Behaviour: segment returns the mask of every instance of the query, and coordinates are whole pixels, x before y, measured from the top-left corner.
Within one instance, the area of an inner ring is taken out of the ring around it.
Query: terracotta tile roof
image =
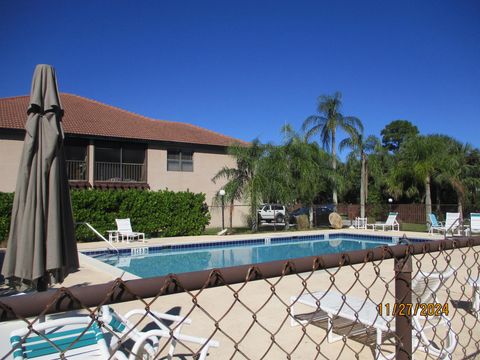
[[[245,142],[200,127],[185,123],[152,119],[134,113],[73,94],[61,93],[61,99],[65,112],[63,119],[64,131],[68,134],[74,134],[92,136],[98,136],[115,138],[149,140],[224,146],[236,143],[246,144]],[[26,111],[28,104],[29,96],[17,96],[19,97],[0,98],[0,129],[23,129],[27,118]]]

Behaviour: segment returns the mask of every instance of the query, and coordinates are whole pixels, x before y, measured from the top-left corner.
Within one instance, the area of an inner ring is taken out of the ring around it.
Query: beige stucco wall
[[[167,171],[167,151],[165,147],[150,145],[147,151],[147,181],[152,191],[168,189],[174,191],[188,191],[206,194],[206,201],[211,214],[211,220],[210,227],[221,227],[221,206],[214,204],[213,199],[225,181],[221,180],[214,184],[211,180],[217,172],[225,166],[234,167],[236,161],[230,156],[222,153],[207,149],[189,148],[193,153],[193,172]],[[2,169],[2,174],[0,178],[0,192],[14,192],[23,144],[23,137],[19,135],[9,135],[1,134],[0,145],[0,165]],[[249,209],[245,206],[235,206],[233,213],[233,226],[243,226]],[[89,181],[93,184],[93,145],[89,145]],[[229,208],[225,205],[225,226],[229,225]]]
[[[7,139],[0,139],[0,164],[2,171],[0,178],[0,192],[13,192],[15,189],[16,182],[19,164],[23,147],[23,140],[12,138]]]
[[[148,168],[147,170],[148,182],[152,190],[161,190],[168,189],[174,191],[190,191],[196,193],[206,193],[206,201],[210,208],[211,218],[210,227],[221,227],[221,206],[215,206],[213,199],[215,195],[225,182],[221,180],[214,184],[211,180],[224,166],[231,167],[235,167],[235,161],[231,156],[224,154],[205,151],[197,151],[193,150],[193,172],[167,171],[167,150],[163,148],[148,148],[147,158]],[[247,208],[236,206],[233,215],[233,226],[240,226],[244,225]],[[229,225],[229,212],[227,207],[225,207],[225,226]]]

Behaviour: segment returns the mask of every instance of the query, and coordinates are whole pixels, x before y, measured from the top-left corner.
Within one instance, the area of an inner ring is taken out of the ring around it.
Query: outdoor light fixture
[[[220,197],[221,195],[222,210],[222,230],[224,230],[224,201],[225,191],[226,190],[222,189],[219,192]]]

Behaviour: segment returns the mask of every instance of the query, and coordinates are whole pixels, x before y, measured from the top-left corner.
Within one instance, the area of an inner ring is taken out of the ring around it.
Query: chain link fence
[[[118,279],[111,283],[58,289],[40,293],[0,298],[0,333],[4,342],[0,348],[2,358],[28,358],[37,354],[67,358],[74,353],[81,358],[89,358],[87,351],[97,352],[99,358],[138,359],[319,359],[409,359],[413,357],[423,359],[480,359],[480,303],[479,299],[480,237],[475,237],[385,246],[364,250],[251,265],[128,281]],[[341,240],[333,239],[330,245],[342,248]]]

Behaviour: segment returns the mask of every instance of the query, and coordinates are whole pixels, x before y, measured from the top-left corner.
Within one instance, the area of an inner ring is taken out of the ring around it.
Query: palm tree
[[[350,116],[343,116],[340,112],[342,104],[341,98],[342,96],[340,92],[337,92],[332,95],[321,95],[318,99],[317,111],[319,115],[313,115],[308,117],[304,122],[302,128],[306,135],[307,139],[319,133],[323,148],[331,150],[332,160],[332,167],[334,174],[337,168],[336,149],[337,128],[341,128],[348,134],[353,134],[355,130],[359,132],[363,132],[363,126],[361,122],[358,118]],[[333,184],[332,198],[335,207],[338,203],[336,180]]]
[[[237,178],[233,178],[223,185],[223,190],[225,191],[225,195],[223,196],[223,200],[228,204],[229,212],[229,228],[232,229],[233,227],[233,214],[235,206],[235,201],[241,201],[243,197],[240,184],[241,184],[241,180]],[[213,205],[218,206],[223,205],[222,201],[222,197],[218,191],[213,200]],[[220,172],[211,180],[215,183],[222,175],[216,178]],[[222,172],[225,168],[221,170]]]
[[[391,169],[391,174],[390,191],[398,195],[402,192],[410,196],[419,192],[417,187],[415,181],[422,183],[424,187],[424,194],[426,214],[426,221],[428,221],[428,216],[432,211],[431,188],[432,181],[436,180],[440,174],[444,171],[444,160],[449,155],[445,145],[445,137],[436,135],[431,135],[427,136],[417,136],[409,138],[401,147],[399,153],[399,158],[396,166]],[[408,179],[413,179],[409,187],[405,190],[405,184]]]
[[[280,203],[286,205],[291,204],[294,200],[294,192],[292,192],[292,187],[294,186],[290,172],[290,164],[287,157],[286,148],[282,146],[267,144],[264,149],[265,149],[264,155],[259,161],[257,174],[259,187],[259,191],[263,201],[270,203]]]
[[[480,185],[480,180],[477,176],[477,169],[476,164],[469,161],[475,154],[475,149],[469,144],[463,144],[452,138],[443,136],[445,144],[448,149],[443,164],[444,171],[441,175],[441,178],[446,180],[453,188],[457,196],[458,213],[463,214],[463,209],[467,195],[468,189],[475,188]]]
[[[385,176],[392,166],[393,160],[393,155],[390,154],[387,149],[383,147],[379,139],[376,138],[376,144],[372,152],[368,153],[367,160],[368,163],[366,171],[366,175],[370,180],[366,189],[366,201],[370,199],[369,204],[372,200],[371,195],[374,197],[373,201],[377,203],[381,202],[383,197],[387,195],[386,191],[388,178]]]
[[[288,123],[281,130],[285,134],[284,143],[284,148],[286,160],[288,167],[287,171],[282,173],[282,177],[288,175],[291,185],[290,191],[296,202],[310,207],[309,215],[310,225],[313,226],[313,204],[321,189],[323,184],[328,183],[331,172],[327,165],[330,160],[327,154],[319,148],[316,143],[308,143],[306,137],[294,131]],[[325,181],[318,181],[321,177]]]
[[[230,202],[232,212],[234,202],[243,199],[247,199],[250,203],[250,215],[252,222],[252,230],[257,230],[257,208],[260,198],[260,180],[257,173],[260,160],[263,156],[265,148],[257,138],[248,146],[236,144],[229,147],[228,152],[236,161],[236,168],[223,167],[212,179],[215,184],[218,179],[226,179],[227,183],[224,187],[226,199]]]
[[[350,135],[350,136],[342,140],[338,146],[341,151],[349,147],[352,151],[352,155],[361,159],[360,204],[360,216],[365,219],[365,205],[367,200],[368,188],[368,163],[367,152],[374,150],[378,146],[380,142],[378,138],[372,135],[371,135],[364,139],[363,133],[354,130]]]
[[[464,182],[467,189],[467,196],[472,204],[473,204],[477,210],[479,206],[477,201],[478,199],[478,193],[480,190],[480,150],[477,148],[471,148],[467,155],[466,162],[467,167],[468,165],[468,174],[466,178],[464,178]]]

